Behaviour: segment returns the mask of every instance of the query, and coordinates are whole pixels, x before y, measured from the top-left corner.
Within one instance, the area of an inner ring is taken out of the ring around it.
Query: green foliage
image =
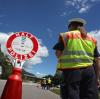
[[[12,68],[13,68],[11,63],[9,61],[8,57],[6,56],[0,51],[0,64],[2,67],[2,72],[3,72],[1,76],[2,79],[7,79],[10,74],[11,74],[12,70]]]
[[[51,75],[47,75],[42,78],[51,78],[52,80],[53,76]]]
[[[60,89],[59,88],[56,88],[49,90],[56,94],[60,95]]]

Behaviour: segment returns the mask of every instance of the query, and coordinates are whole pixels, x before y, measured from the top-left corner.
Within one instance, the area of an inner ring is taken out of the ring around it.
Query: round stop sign
[[[16,33],[10,36],[7,41],[6,45],[8,53],[14,58],[17,59],[22,60],[26,60],[31,58],[37,53],[38,49],[38,43],[37,38],[30,33],[26,32],[16,32]]]

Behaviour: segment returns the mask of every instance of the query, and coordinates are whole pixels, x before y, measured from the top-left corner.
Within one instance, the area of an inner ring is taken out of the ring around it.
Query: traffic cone
[[[1,99],[22,99],[22,78],[21,77],[22,69],[18,68],[13,68],[13,71],[11,76],[9,76],[9,77],[4,88],[3,92],[1,96]]]

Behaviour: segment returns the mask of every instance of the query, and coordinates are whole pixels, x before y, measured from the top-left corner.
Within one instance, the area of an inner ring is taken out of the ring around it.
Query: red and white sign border
[[[30,33],[26,32],[16,32],[16,33],[11,35],[8,39],[6,45],[7,50],[10,55],[11,56],[15,59],[18,59],[23,61],[31,58],[37,53],[38,49],[38,42],[37,38]],[[32,42],[34,46],[30,53],[26,54],[20,54],[15,52],[12,47],[12,43],[15,38],[20,37],[20,36],[24,36],[29,38]]]

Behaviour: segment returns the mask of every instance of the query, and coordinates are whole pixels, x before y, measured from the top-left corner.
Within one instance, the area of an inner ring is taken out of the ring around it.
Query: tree
[[[61,84],[60,83],[60,75],[56,72],[53,78],[54,86]]]
[[[9,58],[6,56],[0,51],[0,64],[2,67],[2,73],[1,78],[3,79],[7,79],[10,74],[11,74],[13,66],[12,65],[10,62]]]
[[[53,86],[54,85],[55,86],[59,85],[62,80],[61,81],[61,76],[59,72],[56,72],[54,76],[50,75],[47,75],[42,78],[51,78]]]

